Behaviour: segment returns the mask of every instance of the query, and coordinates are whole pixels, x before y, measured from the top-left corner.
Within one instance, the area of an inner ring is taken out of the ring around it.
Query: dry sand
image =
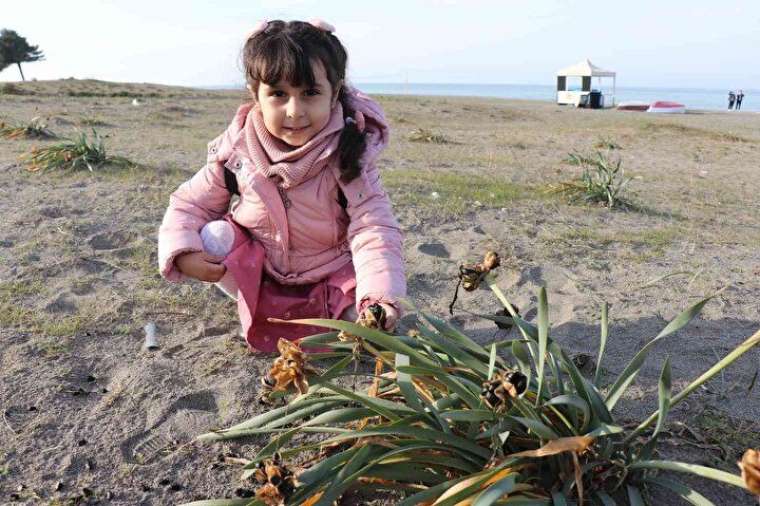
[[[262,409],[255,401],[258,378],[268,366],[268,358],[248,354],[237,334],[236,308],[212,287],[200,283],[168,284],[156,275],[156,231],[172,190],[203,165],[206,142],[222,132],[243,94],[68,80],[25,84],[28,95],[0,95],[0,118],[27,121],[36,115],[50,116],[50,128],[61,135],[74,135],[76,127],[88,122],[106,136],[108,150],[145,165],[139,170],[59,174],[25,172],[16,157],[32,147],[55,141],[0,141],[0,504],[172,504],[203,498],[234,496],[240,469],[217,463],[219,454],[252,455],[264,440],[203,446],[190,443],[196,434],[245,420]],[[575,110],[537,102],[456,98],[379,97],[393,126],[392,146],[382,160],[383,175],[404,230],[410,298],[420,307],[445,316],[459,262],[478,260],[487,247],[501,252],[506,259],[498,283],[530,320],[534,319],[537,290],[547,285],[554,336],[572,352],[596,353],[600,303],[611,303],[611,333],[603,368],[610,378],[676,314],[705,295],[728,286],[686,329],[660,343],[617,412],[623,420],[640,420],[656,408],[656,382],[665,357],[670,356],[676,390],[694,378],[760,327],[760,203],[760,114],[705,113],[668,117],[610,111]],[[673,420],[687,423],[695,435],[674,424],[664,451],[669,454],[736,472],[735,459],[746,444],[757,444],[758,387],[748,390],[760,357],[755,349],[676,409]],[[640,210],[623,212],[569,204],[540,192],[546,185],[578,176],[578,169],[562,162],[572,150],[592,151],[599,142],[613,142],[631,181],[630,190]],[[500,306],[488,291],[462,295],[453,321],[483,343],[511,335],[462,311],[495,312]],[[691,480],[705,495],[724,504],[755,504],[743,491]],[[409,133],[420,126],[447,137],[448,144],[408,142]],[[156,322],[161,348],[153,352],[141,350],[144,324]],[[110,96],[124,91],[143,95],[135,107],[130,96]],[[673,276],[645,287],[648,282],[674,272]]]

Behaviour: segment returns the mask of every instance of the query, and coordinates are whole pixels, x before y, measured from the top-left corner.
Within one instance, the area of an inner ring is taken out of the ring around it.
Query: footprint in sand
[[[427,243],[422,243],[417,246],[418,251],[425,254],[441,258],[450,258],[450,254],[448,250],[444,244],[436,242],[429,242]]]
[[[47,218],[53,219],[62,217],[63,215],[61,208],[54,206],[45,206],[38,208],[39,214]]]
[[[546,287],[550,310],[550,319],[553,326],[573,320],[574,314],[581,301],[581,293],[570,273],[564,269],[549,265],[530,267],[522,272],[516,284],[523,296],[529,296],[532,304],[536,304],[539,291],[542,286]],[[526,313],[526,318],[530,319],[535,313],[535,307]]]
[[[118,248],[126,245],[129,241],[127,234],[117,231],[108,231],[106,232],[98,233],[89,238],[87,242],[94,250],[109,250]]]
[[[44,308],[47,313],[57,313],[72,314],[76,312],[77,306],[70,292],[66,291],[59,294],[50,302]]]
[[[201,391],[182,396],[162,411],[158,417],[147,430],[130,437],[120,444],[120,450],[125,461],[129,463],[146,464],[169,454],[179,446],[188,442],[197,434],[212,424],[216,417],[217,405],[213,393],[209,391]]]

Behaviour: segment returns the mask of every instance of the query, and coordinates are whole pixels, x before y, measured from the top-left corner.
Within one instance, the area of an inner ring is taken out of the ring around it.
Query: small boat
[[[675,102],[663,101],[657,101],[652,103],[646,112],[655,113],[685,113],[685,105]]]
[[[626,102],[622,102],[617,106],[617,110],[626,111],[646,111],[650,108],[650,104],[646,102],[634,101],[630,101]]]

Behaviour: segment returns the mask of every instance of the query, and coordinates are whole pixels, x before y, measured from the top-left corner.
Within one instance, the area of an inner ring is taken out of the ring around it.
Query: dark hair
[[[272,85],[284,80],[295,86],[314,86],[315,80],[312,65],[314,61],[321,61],[333,91],[344,81],[347,62],[347,54],[341,42],[331,33],[305,22],[276,20],[269,22],[264,30],[247,40],[243,50],[243,64],[248,82],[256,94],[260,82]],[[360,159],[364,152],[366,145],[365,134],[359,130],[355,122],[348,122],[342,130],[338,148],[340,163],[341,178],[345,183],[355,179],[361,172]],[[355,112],[349,105],[342,85],[338,97],[342,104],[344,117],[352,118]]]

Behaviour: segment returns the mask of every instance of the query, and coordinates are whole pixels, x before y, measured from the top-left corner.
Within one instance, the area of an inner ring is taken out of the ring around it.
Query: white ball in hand
[[[202,229],[200,234],[204,249],[209,254],[217,256],[226,256],[231,251],[235,236],[234,231],[231,224],[223,220],[218,220],[207,223]]]

